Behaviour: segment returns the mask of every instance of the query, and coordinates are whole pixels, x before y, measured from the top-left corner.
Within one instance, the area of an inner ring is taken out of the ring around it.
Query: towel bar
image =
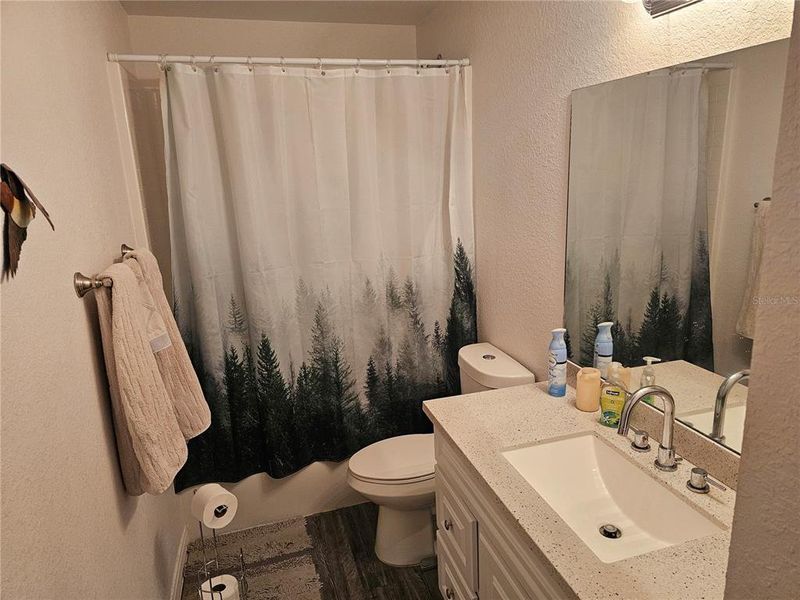
[[[73,283],[77,296],[81,298],[85,296],[90,291],[104,286],[106,281],[110,284],[110,280],[104,280],[97,277],[96,275],[92,276],[87,276],[79,272],[75,272],[73,278]],[[128,253],[132,252],[135,249],[124,243],[122,243],[120,252],[122,261],[126,258]]]

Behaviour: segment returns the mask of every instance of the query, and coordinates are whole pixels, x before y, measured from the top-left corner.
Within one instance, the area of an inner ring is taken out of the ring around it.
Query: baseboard
[[[187,548],[189,541],[189,536],[188,527],[184,527],[178,546],[177,555],[175,560],[175,564],[172,581],[171,600],[180,600],[182,595],[183,581],[183,576],[187,558]]]

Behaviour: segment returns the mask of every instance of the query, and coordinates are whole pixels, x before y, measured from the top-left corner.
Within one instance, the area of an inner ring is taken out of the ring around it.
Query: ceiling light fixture
[[[701,0],[642,0],[642,3],[650,16],[654,18],[679,9],[699,1]]]

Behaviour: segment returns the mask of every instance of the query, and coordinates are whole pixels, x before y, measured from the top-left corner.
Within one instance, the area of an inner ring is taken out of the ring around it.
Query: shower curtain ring
[[[211,55],[209,59],[209,64],[211,68],[214,72],[218,72],[218,68],[215,64],[215,56]]]
[[[386,64],[386,68],[387,74],[391,74],[391,60],[389,59],[387,59]]]
[[[360,58],[356,58],[355,74],[358,74],[360,70]]]
[[[254,72],[253,61],[252,63],[252,58],[253,57],[249,56],[247,58],[247,63],[248,69],[250,72]]]
[[[419,75],[420,75],[421,65],[422,67],[422,61],[418,59],[416,69],[416,74]]]
[[[325,76],[326,73],[325,72],[323,69],[323,63],[321,58],[318,58],[318,64],[319,72],[321,76]]]
[[[166,59],[166,54],[160,54],[159,57],[159,67],[162,72],[164,72],[167,70]]]
[[[446,58],[443,58],[444,62],[445,72],[447,74],[449,74],[450,71],[448,62]]]
[[[196,59],[194,55],[192,55],[190,60],[192,69],[195,73],[197,71],[196,64]]]
[[[285,64],[285,59],[282,55],[280,58],[281,70],[284,74],[286,71],[286,67],[285,69],[286,62]]]

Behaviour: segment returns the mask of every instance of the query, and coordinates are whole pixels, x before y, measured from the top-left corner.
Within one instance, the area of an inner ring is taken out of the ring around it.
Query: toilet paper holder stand
[[[212,542],[214,557],[209,560],[206,553],[206,544],[203,521],[198,521],[203,559],[203,566],[196,574],[198,585],[198,591],[202,600],[226,600],[223,596],[223,589],[218,589],[213,581],[213,577],[220,577],[225,574],[220,570],[218,543],[215,529],[211,527],[212,537]],[[239,588],[239,600],[248,600],[248,587],[246,567],[243,551],[240,547],[238,561],[239,575],[228,573],[237,579]],[[215,516],[220,519],[226,512],[216,513],[220,511],[226,511],[228,506],[222,505],[215,509]],[[203,590],[202,586],[207,580],[210,585],[210,593]]]

